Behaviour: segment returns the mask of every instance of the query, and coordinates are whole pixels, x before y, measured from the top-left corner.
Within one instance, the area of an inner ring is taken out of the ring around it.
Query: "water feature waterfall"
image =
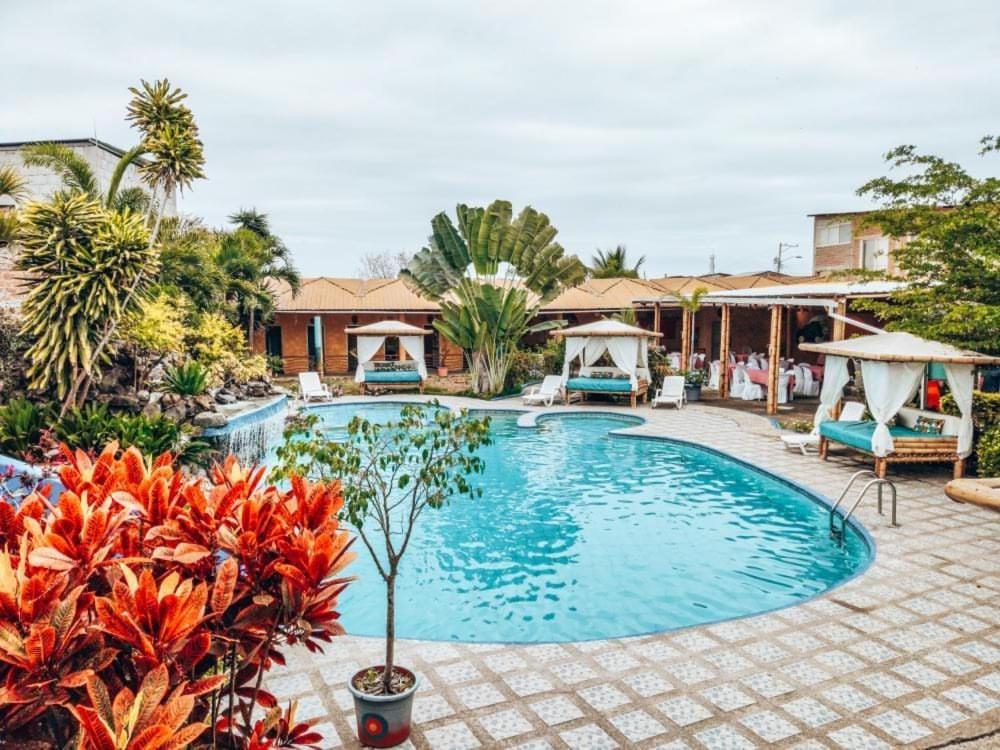
[[[287,398],[281,397],[274,401],[250,412],[238,415],[224,427],[205,431],[205,436],[214,438],[222,455],[234,454],[245,464],[263,462],[267,456],[269,446],[281,436],[287,412]]]

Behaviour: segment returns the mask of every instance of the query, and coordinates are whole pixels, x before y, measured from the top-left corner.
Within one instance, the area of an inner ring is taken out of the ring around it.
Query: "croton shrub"
[[[264,468],[244,468],[232,456],[206,479],[173,469],[170,454],[148,461],[134,447],[122,452],[112,443],[95,459],[63,447],[66,462],[58,472],[65,491],[54,502],[41,491],[19,498],[0,489],[0,748],[107,750],[139,750],[315,748],[324,740],[307,722],[296,722],[294,705],[282,706],[261,685],[267,668],[284,662],[283,647],[299,643],[313,651],[343,632],[338,620],[337,599],[349,580],[341,574],[353,555],[348,534],[337,525],[342,499],[339,483],[311,484],[295,476],[287,491],[264,484]]]

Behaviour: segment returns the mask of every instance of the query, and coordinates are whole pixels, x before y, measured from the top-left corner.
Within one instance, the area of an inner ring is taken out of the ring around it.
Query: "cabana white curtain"
[[[872,438],[872,453],[879,458],[894,452],[894,442],[887,424],[914,395],[919,387],[925,367],[925,363],[902,362],[889,362],[862,360],[861,367],[867,405],[876,422],[876,426]]]
[[[606,337],[566,337],[566,349],[562,375],[563,385],[568,381],[572,361],[580,356],[582,364],[581,373],[586,376],[587,369],[600,359],[603,354],[607,352],[617,368],[628,374],[631,384],[636,387],[639,375],[648,378],[648,357],[646,343],[638,337],[618,336]]]
[[[565,347],[565,356],[562,374],[562,384],[565,385],[569,378],[571,364],[575,358],[583,354],[588,342],[590,339],[586,337],[567,337]]]
[[[399,339],[403,348],[416,363],[418,372],[423,380],[427,378],[427,371],[424,356],[424,341],[423,336],[416,335],[412,336],[400,336]]]
[[[973,431],[972,408],[974,381],[974,369],[973,365],[951,364],[944,364],[946,375],[949,388],[961,414],[961,418],[957,440],[957,453],[959,457],[964,458],[971,454],[973,445]]]
[[[385,340],[386,336],[357,336],[357,364],[355,381],[360,383],[364,381],[365,375],[364,364],[372,360],[383,344]]]
[[[846,357],[832,356],[827,356],[824,365],[824,377],[820,397],[820,404],[816,412],[814,423],[817,428],[821,422],[832,419],[832,410],[840,400],[845,386],[849,383],[848,362]]]
[[[630,382],[634,389],[637,384],[637,376],[639,349],[640,342],[638,338],[628,337],[610,337],[602,339],[616,367],[629,375]]]

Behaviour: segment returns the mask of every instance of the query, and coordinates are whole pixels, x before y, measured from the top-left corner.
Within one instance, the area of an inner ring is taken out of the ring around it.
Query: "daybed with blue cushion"
[[[403,361],[401,362],[373,362],[365,363],[363,379],[360,383],[361,394],[365,395],[366,389],[371,386],[397,388],[418,388],[419,392],[423,394],[424,381],[416,367],[416,363],[411,361]]]
[[[889,463],[947,462],[954,464],[954,477],[961,477],[964,471],[964,460],[956,453],[959,418],[935,412],[905,407],[897,414],[897,424],[889,427],[895,450],[885,457],[875,457],[875,472],[881,479],[885,477]],[[872,456],[872,438],[875,428],[875,421],[827,421],[821,422],[819,429],[820,438],[819,455],[826,460],[830,443],[843,445]],[[918,428],[928,424],[941,427],[941,432],[928,432]]]
[[[634,390],[628,375],[615,368],[590,367],[584,369],[585,375],[578,375],[567,380],[565,387],[565,398],[568,405],[571,393],[580,393],[585,400],[587,394],[620,395],[629,396],[632,408],[637,405],[637,401],[640,397],[645,401],[648,395],[648,381],[642,378],[638,379]]]

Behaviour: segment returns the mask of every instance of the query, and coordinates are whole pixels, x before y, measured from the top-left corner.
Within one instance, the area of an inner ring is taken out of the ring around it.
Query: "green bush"
[[[995,425],[981,434],[977,442],[978,472],[980,476],[1000,477],[1000,425]]]
[[[48,406],[35,404],[25,399],[15,399],[0,407],[0,452],[31,460],[39,457],[34,455],[44,432],[49,426],[52,415],[51,410]]]
[[[975,449],[967,464],[967,468],[981,476],[1000,476],[1000,394],[973,391],[973,421],[975,429]],[[959,417],[959,412],[950,392],[941,398],[941,411]]]
[[[115,438],[113,427],[115,417],[105,404],[89,403],[81,407],[68,409],[64,415],[57,419],[53,426],[55,437],[72,448],[87,451],[96,451]]]
[[[1000,424],[1000,393],[988,393],[974,390],[973,397],[973,420],[976,428],[983,431]],[[959,412],[950,393],[943,396],[941,400],[941,411],[959,417]]]
[[[512,357],[511,364],[508,374],[508,385],[512,388],[519,388],[532,381],[539,381],[547,374],[544,369],[545,359],[542,353],[535,351],[517,351]]]
[[[146,456],[157,456],[167,452],[173,453],[181,463],[201,463],[210,447],[205,441],[189,440],[182,426],[163,416],[148,417],[144,415],[112,414],[104,404],[88,404],[80,409],[72,409],[56,422],[54,429],[57,438],[71,447],[90,452],[98,452],[109,442],[117,441],[122,449],[135,445]]]
[[[208,370],[196,361],[192,360],[168,369],[164,378],[168,391],[183,396],[196,396],[202,394],[206,389],[208,378]]]

